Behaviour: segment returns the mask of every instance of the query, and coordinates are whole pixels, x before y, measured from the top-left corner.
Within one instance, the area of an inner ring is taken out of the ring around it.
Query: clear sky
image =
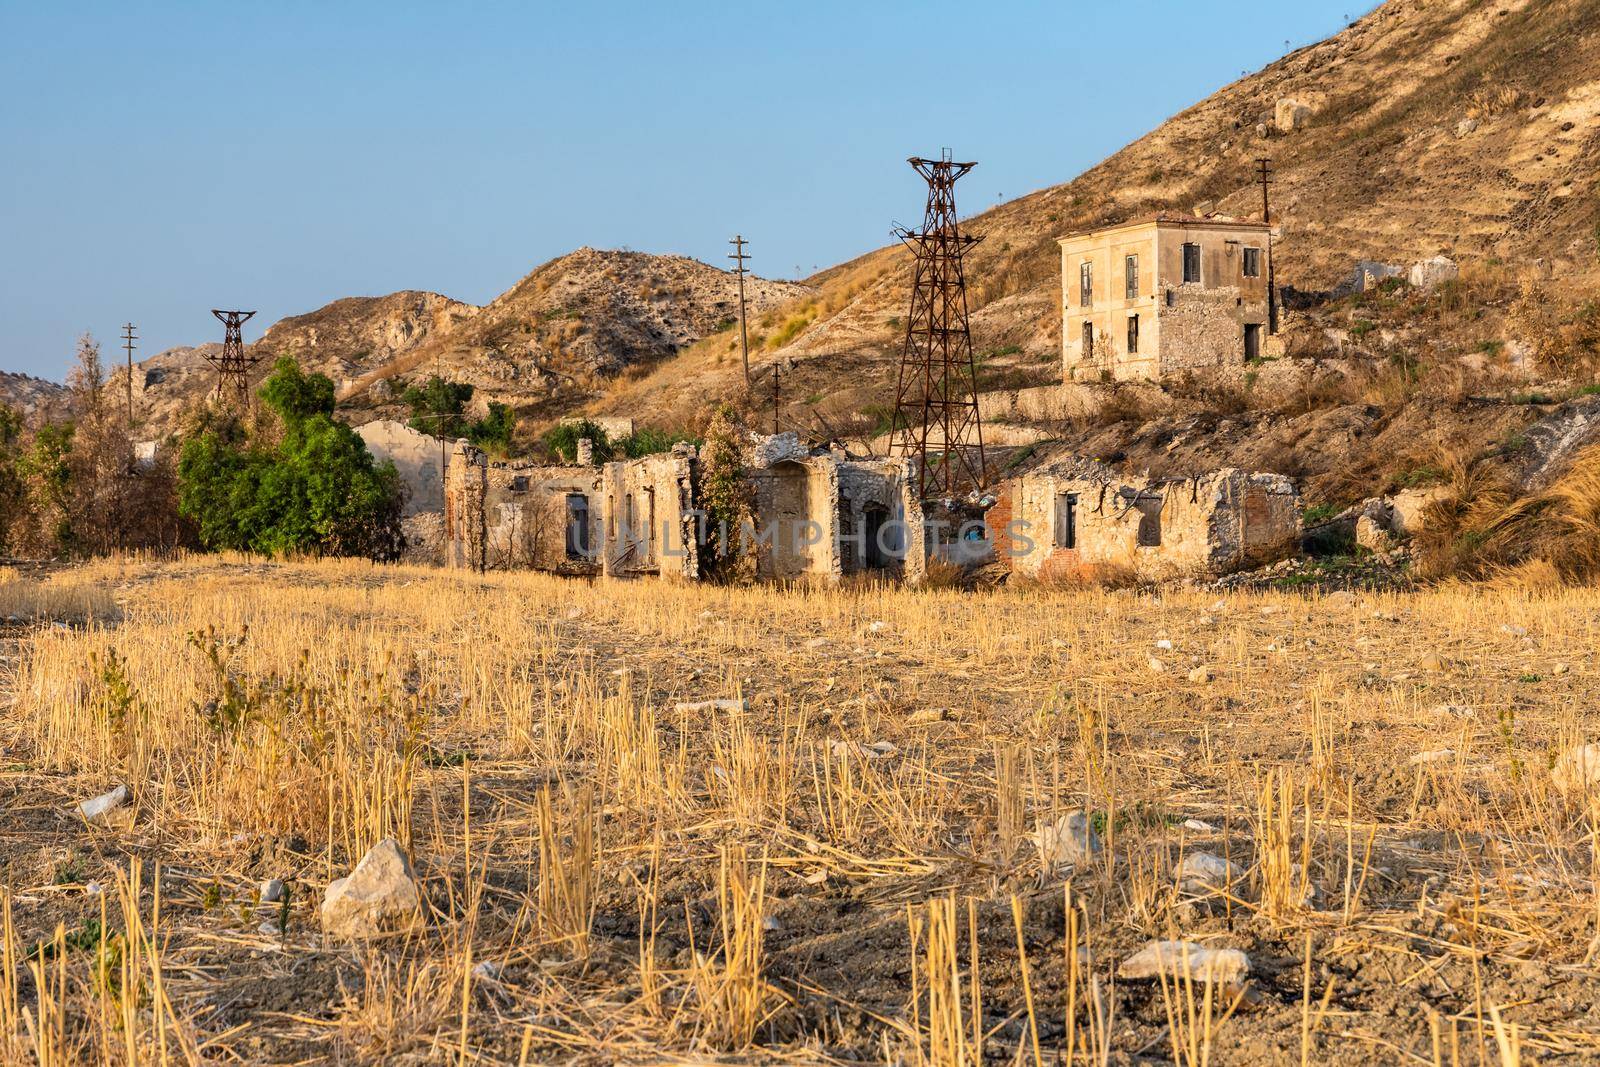
[[[758,274],[802,276],[888,242],[891,222],[917,220],[925,190],[903,160],[946,147],[981,164],[957,189],[963,215],[1071,177],[1221,85],[1334,31],[1371,6],[1370,0],[1158,0],[955,3],[815,2],[317,3],[59,3],[0,0],[0,369],[60,378],[80,332],[91,330],[108,350],[130,318],[142,333],[141,354],[221,338],[210,307],[257,309],[247,340],[276,320],[345,296],[424,288],[481,304],[545,260],[583,245],[688,254],[720,265],[735,230],[747,236]]]

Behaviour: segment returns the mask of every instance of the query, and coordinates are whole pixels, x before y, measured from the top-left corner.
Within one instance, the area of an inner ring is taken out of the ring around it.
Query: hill
[[[1391,0],[1335,36],[1290,54],[1190,107],[1070,182],[1038,191],[967,219],[967,230],[984,238],[968,259],[974,345],[985,361],[980,376],[990,389],[1059,381],[1059,235],[1161,209],[1259,217],[1260,191],[1252,178],[1257,157],[1273,158],[1277,278],[1284,286],[1313,291],[1330,289],[1362,258],[1406,262],[1441,253],[1472,263],[1503,263],[1539,271],[1554,283],[1578,289],[1595,278],[1597,234],[1596,183],[1600,176],[1600,7],[1586,0]],[[889,246],[809,278],[815,293],[776,314],[767,325],[802,322],[805,328],[769,349],[762,365],[779,367],[787,381],[785,421],[800,426],[837,425],[864,411],[870,424],[890,404],[911,269],[906,251]],[[714,397],[741,398],[744,391],[723,339],[712,339],[618,389],[593,409],[602,413],[648,412],[665,421],[690,419]],[[746,405],[770,413],[770,390],[757,390]],[[921,200],[908,172],[907,206]]]

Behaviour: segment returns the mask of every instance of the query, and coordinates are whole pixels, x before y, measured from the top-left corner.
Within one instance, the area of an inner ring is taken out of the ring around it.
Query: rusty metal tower
[[[249,372],[262,358],[247,354],[242,338],[241,325],[255,315],[254,311],[221,310],[213,309],[212,314],[225,325],[225,338],[221,352],[214,356],[209,355],[205,357],[217,370],[218,376],[215,395],[221,398],[231,392],[242,409],[249,406]]]
[[[937,161],[914,157],[907,162],[928,182],[929,190],[924,223],[920,232],[898,227],[893,231],[915,254],[914,278],[897,389],[891,453],[917,457],[918,493],[925,499],[935,495],[952,497],[965,488],[983,487],[987,479],[976,388],[976,365],[972,349],[965,289],[964,255],[979,239],[959,232],[953,189],[956,181],[977,165],[973,162],[953,162],[947,149]]]

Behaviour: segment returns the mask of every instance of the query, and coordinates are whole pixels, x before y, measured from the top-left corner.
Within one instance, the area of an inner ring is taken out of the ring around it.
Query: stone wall
[[[604,467],[601,497],[604,520],[603,573],[614,576],[654,575],[692,581],[699,576],[697,525],[693,496],[694,449],[682,444],[670,452],[610,463]]]
[[[1006,482],[987,518],[1000,560],[1008,561],[1014,573],[1045,578],[1123,570],[1147,579],[1225,573],[1297,552],[1300,536],[1300,501],[1293,483],[1283,476],[1224,469],[1193,479],[1143,483],[1126,483],[1105,466],[1085,461],[1065,461]],[[1069,539],[1056,528],[1066,517],[1058,502],[1065,493],[1077,496],[1071,511],[1074,535]]]
[[[485,504],[487,485],[487,463],[485,454],[463,439],[454,444],[446,474],[444,512],[444,554],[447,567],[480,570],[485,569],[487,538]]]
[[[413,429],[401,422],[385,419],[362,424],[355,431],[363,440],[368,450],[380,464],[385,460],[393,462],[406,492],[405,516],[442,509],[444,492],[441,465],[445,458],[439,439]]]
[[[1265,301],[1244,301],[1238,287],[1202,288],[1196,284],[1174,287],[1174,303],[1160,308],[1160,366],[1163,377],[1191,370],[1241,365],[1244,361],[1244,329],[1246,322],[1261,326],[1260,337],[1264,347],[1266,339],[1267,306]]]
[[[601,516],[601,481],[599,469],[591,466],[499,463],[487,467],[486,517],[488,566],[498,568],[530,568],[560,573],[595,574],[600,572]],[[569,550],[568,540],[572,514],[568,498],[582,497],[588,517],[586,542],[581,539]]]

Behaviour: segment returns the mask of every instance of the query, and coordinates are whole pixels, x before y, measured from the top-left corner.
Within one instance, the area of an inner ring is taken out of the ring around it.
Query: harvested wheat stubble
[[[1383,1063],[1588,1061],[1599,1054],[1595,799],[1550,772],[1559,754],[1594,739],[1600,592],[1529,597],[1462,589],[1368,596],[1359,607],[1285,595],[1014,590],[977,594],[873,588],[820,592],[570,582],[539,575],[467,575],[353,564],[133,560],[55,576],[29,587],[30,620],[0,633],[6,745],[0,851],[9,919],[0,932],[0,1061],[435,1062],[464,1055],[487,1062],[747,1060],[962,1063],[1132,1060]],[[370,942],[327,937],[317,915],[326,888],[386,838],[410,858],[424,921]],[[1182,970],[1123,980],[1120,966],[1153,941],[1242,951],[1250,968],[1216,984]],[[1101,845],[1045,867],[1040,830],[1068,824]],[[127,819],[89,824],[72,808],[125,783]],[[1151,672],[1148,651],[1159,637],[1172,670]]]

